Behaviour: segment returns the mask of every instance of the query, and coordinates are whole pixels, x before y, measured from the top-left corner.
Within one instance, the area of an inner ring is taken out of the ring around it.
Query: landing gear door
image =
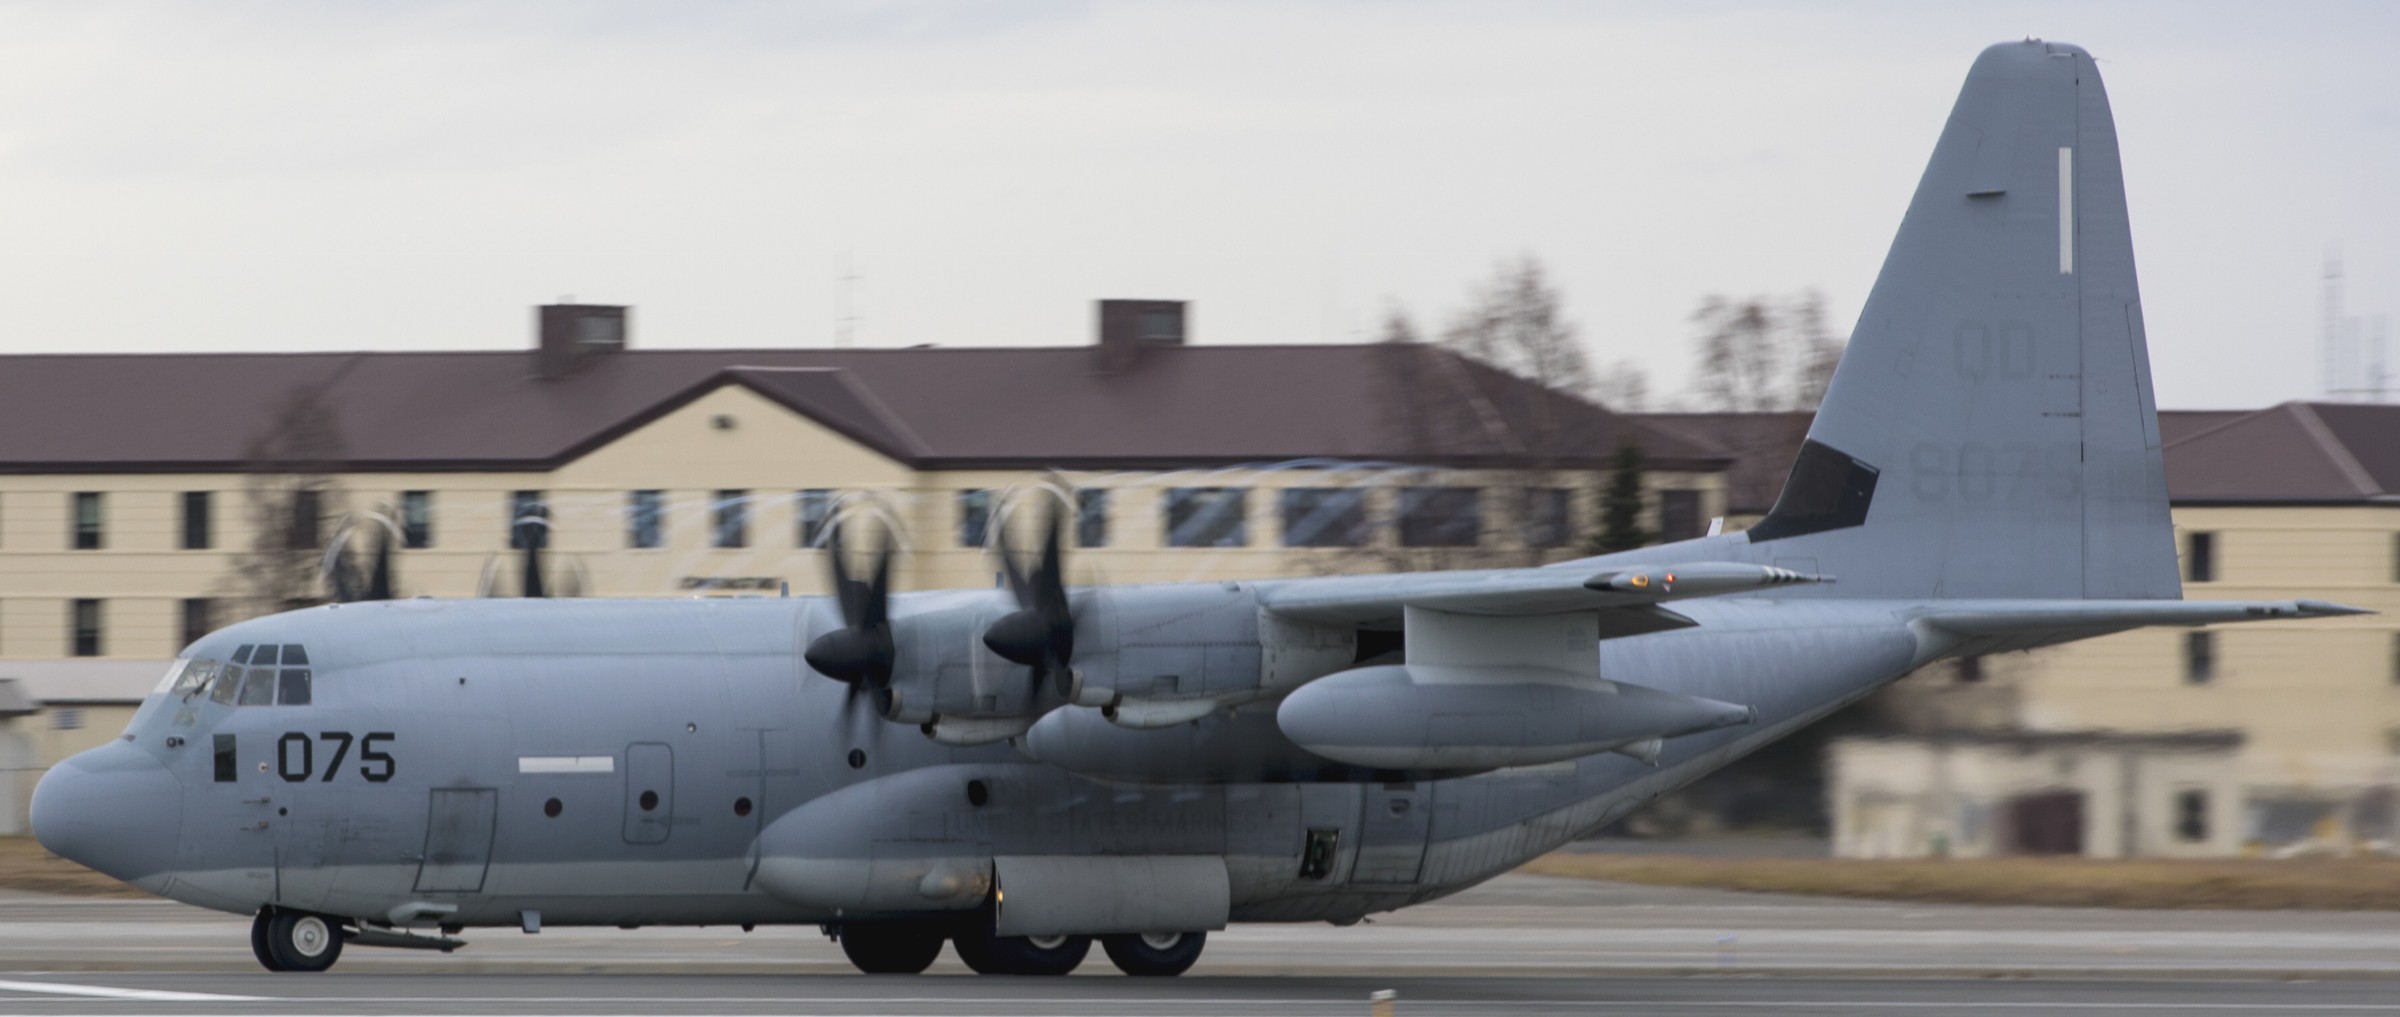
[[[626,751],[624,840],[634,844],[664,843],[671,833],[673,817],[673,763],[671,747],[662,743],[634,743]]]
[[[1355,884],[1413,884],[1419,880],[1431,826],[1433,785],[1429,783],[1367,785],[1361,814],[1358,856],[1350,881]]]

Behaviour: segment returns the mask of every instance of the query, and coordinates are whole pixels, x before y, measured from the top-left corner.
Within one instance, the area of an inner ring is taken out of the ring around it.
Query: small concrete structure
[[[2243,736],[2233,731],[2178,733],[1952,731],[1899,736],[1838,738],[1828,749],[1834,855],[1842,858],[1981,857],[2022,854],[2073,854],[2094,857],[2202,857],[2236,855],[2246,843],[2238,762]]]

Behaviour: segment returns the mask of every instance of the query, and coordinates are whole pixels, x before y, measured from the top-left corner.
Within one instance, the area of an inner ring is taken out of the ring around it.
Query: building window
[[[958,534],[960,547],[981,548],[987,540],[991,509],[991,491],[984,489],[966,489],[957,493],[957,504],[959,517]]]
[[[1970,655],[1954,659],[1954,677],[1958,683],[1980,683],[1985,677],[1980,655]]]
[[[2187,533],[2184,560],[2186,572],[2185,579],[2189,582],[2210,582],[2216,579],[2214,555],[2214,532],[2195,531]]]
[[[213,630],[213,602],[207,598],[187,598],[182,601],[181,614],[182,645],[188,646],[200,640]]]
[[[511,493],[509,503],[509,540],[511,549],[522,550],[547,547],[549,531],[549,512],[543,492],[538,490],[519,490]]]
[[[66,731],[79,730],[84,726],[85,718],[83,709],[78,707],[58,707],[51,710],[52,730]]]
[[[1521,490],[1519,512],[1520,535],[1527,547],[1540,549],[1560,547],[1569,543],[1572,534],[1571,519],[1572,490],[1564,488],[1526,488]]]
[[[1480,489],[1460,487],[1408,487],[1400,492],[1400,543],[1407,547],[1466,547],[1478,544],[1481,530]]]
[[[189,550],[203,550],[213,547],[213,493],[204,491],[183,492],[181,499],[181,548]]]
[[[1311,488],[1285,488],[1279,495],[1283,547],[1362,547],[1368,544],[1372,534],[1367,515],[1364,490],[1356,488]]]
[[[78,492],[72,495],[73,526],[72,545],[75,550],[95,550],[104,548],[104,505],[102,492]]]
[[[72,601],[71,622],[71,655],[78,657],[96,657],[102,655],[104,649],[102,628],[103,620],[102,601],[95,599],[77,599]]]
[[[1240,547],[1248,545],[1246,513],[1247,487],[1203,487],[1199,488],[1169,488],[1164,514],[1169,547],[1196,548]]]
[[[657,548],[663,546],[664,505],[663,490],[636,490],[629,493],[627,507],[627,546],[638,549]]]
[[[2184,643],[2185,683],[2192,685],[2209,684],[2217,676],[2215,632],[2202,630],[2186,633]]]
[[[1075,522],[1076,546],[1083,548],[1099,548],[1108,546],[1108,532],[1110,493],[1107,489],[1084,488],[1075,490],[1076,517]]]
[[[2177,841],[2187,843],[2205,842],[2209,836],[2209,794],[2203,789],[2187,789],[2176,792],[2174,804],[2174,830]]]
[[[748,545],[749,511],[749,491],[741,489],[723,489],[717,491],[712,511],[712,545],[718,548],[739,549]]]
[[[431,547],[433,542],[432,493],[427,490],[401,491],[399,524],[404,549],[422,549]]]
[[[294,491],[291,502],[291,514],[287,547],[294,549],[316,549],[321,542],[320,528],[322,515],[322,499],[320,490],[305,488]]]
[[[1659,492],[1659,530],[1661,543],[1695,539],[1704,535],[1701,514],[1701,492],[1687,489],[1667,489]]]
[[[826,540],[826,528],[831,518],[835,492],[822,489],[801,490],[795,495],[796,534],[797,546],[804,548],[820,547]]]

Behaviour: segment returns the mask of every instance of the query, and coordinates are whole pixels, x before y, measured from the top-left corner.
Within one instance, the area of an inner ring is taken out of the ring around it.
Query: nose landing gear
[[[340,956],[345,938],[338,920],[312,913],[268,906],[262,909],[254,919],[251,935],[251,944],[255,958],[270,971],[317,972],[329,969]]]

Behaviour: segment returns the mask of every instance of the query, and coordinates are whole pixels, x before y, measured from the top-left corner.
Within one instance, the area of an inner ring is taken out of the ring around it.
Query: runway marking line
[[[142,989],[63,983],[0,980],[0,991],[47,995],[139,1001],[233,1002],[257,1001],[264,997]],[[15,997],[0,997],[0,1002],[7,1002]]]

